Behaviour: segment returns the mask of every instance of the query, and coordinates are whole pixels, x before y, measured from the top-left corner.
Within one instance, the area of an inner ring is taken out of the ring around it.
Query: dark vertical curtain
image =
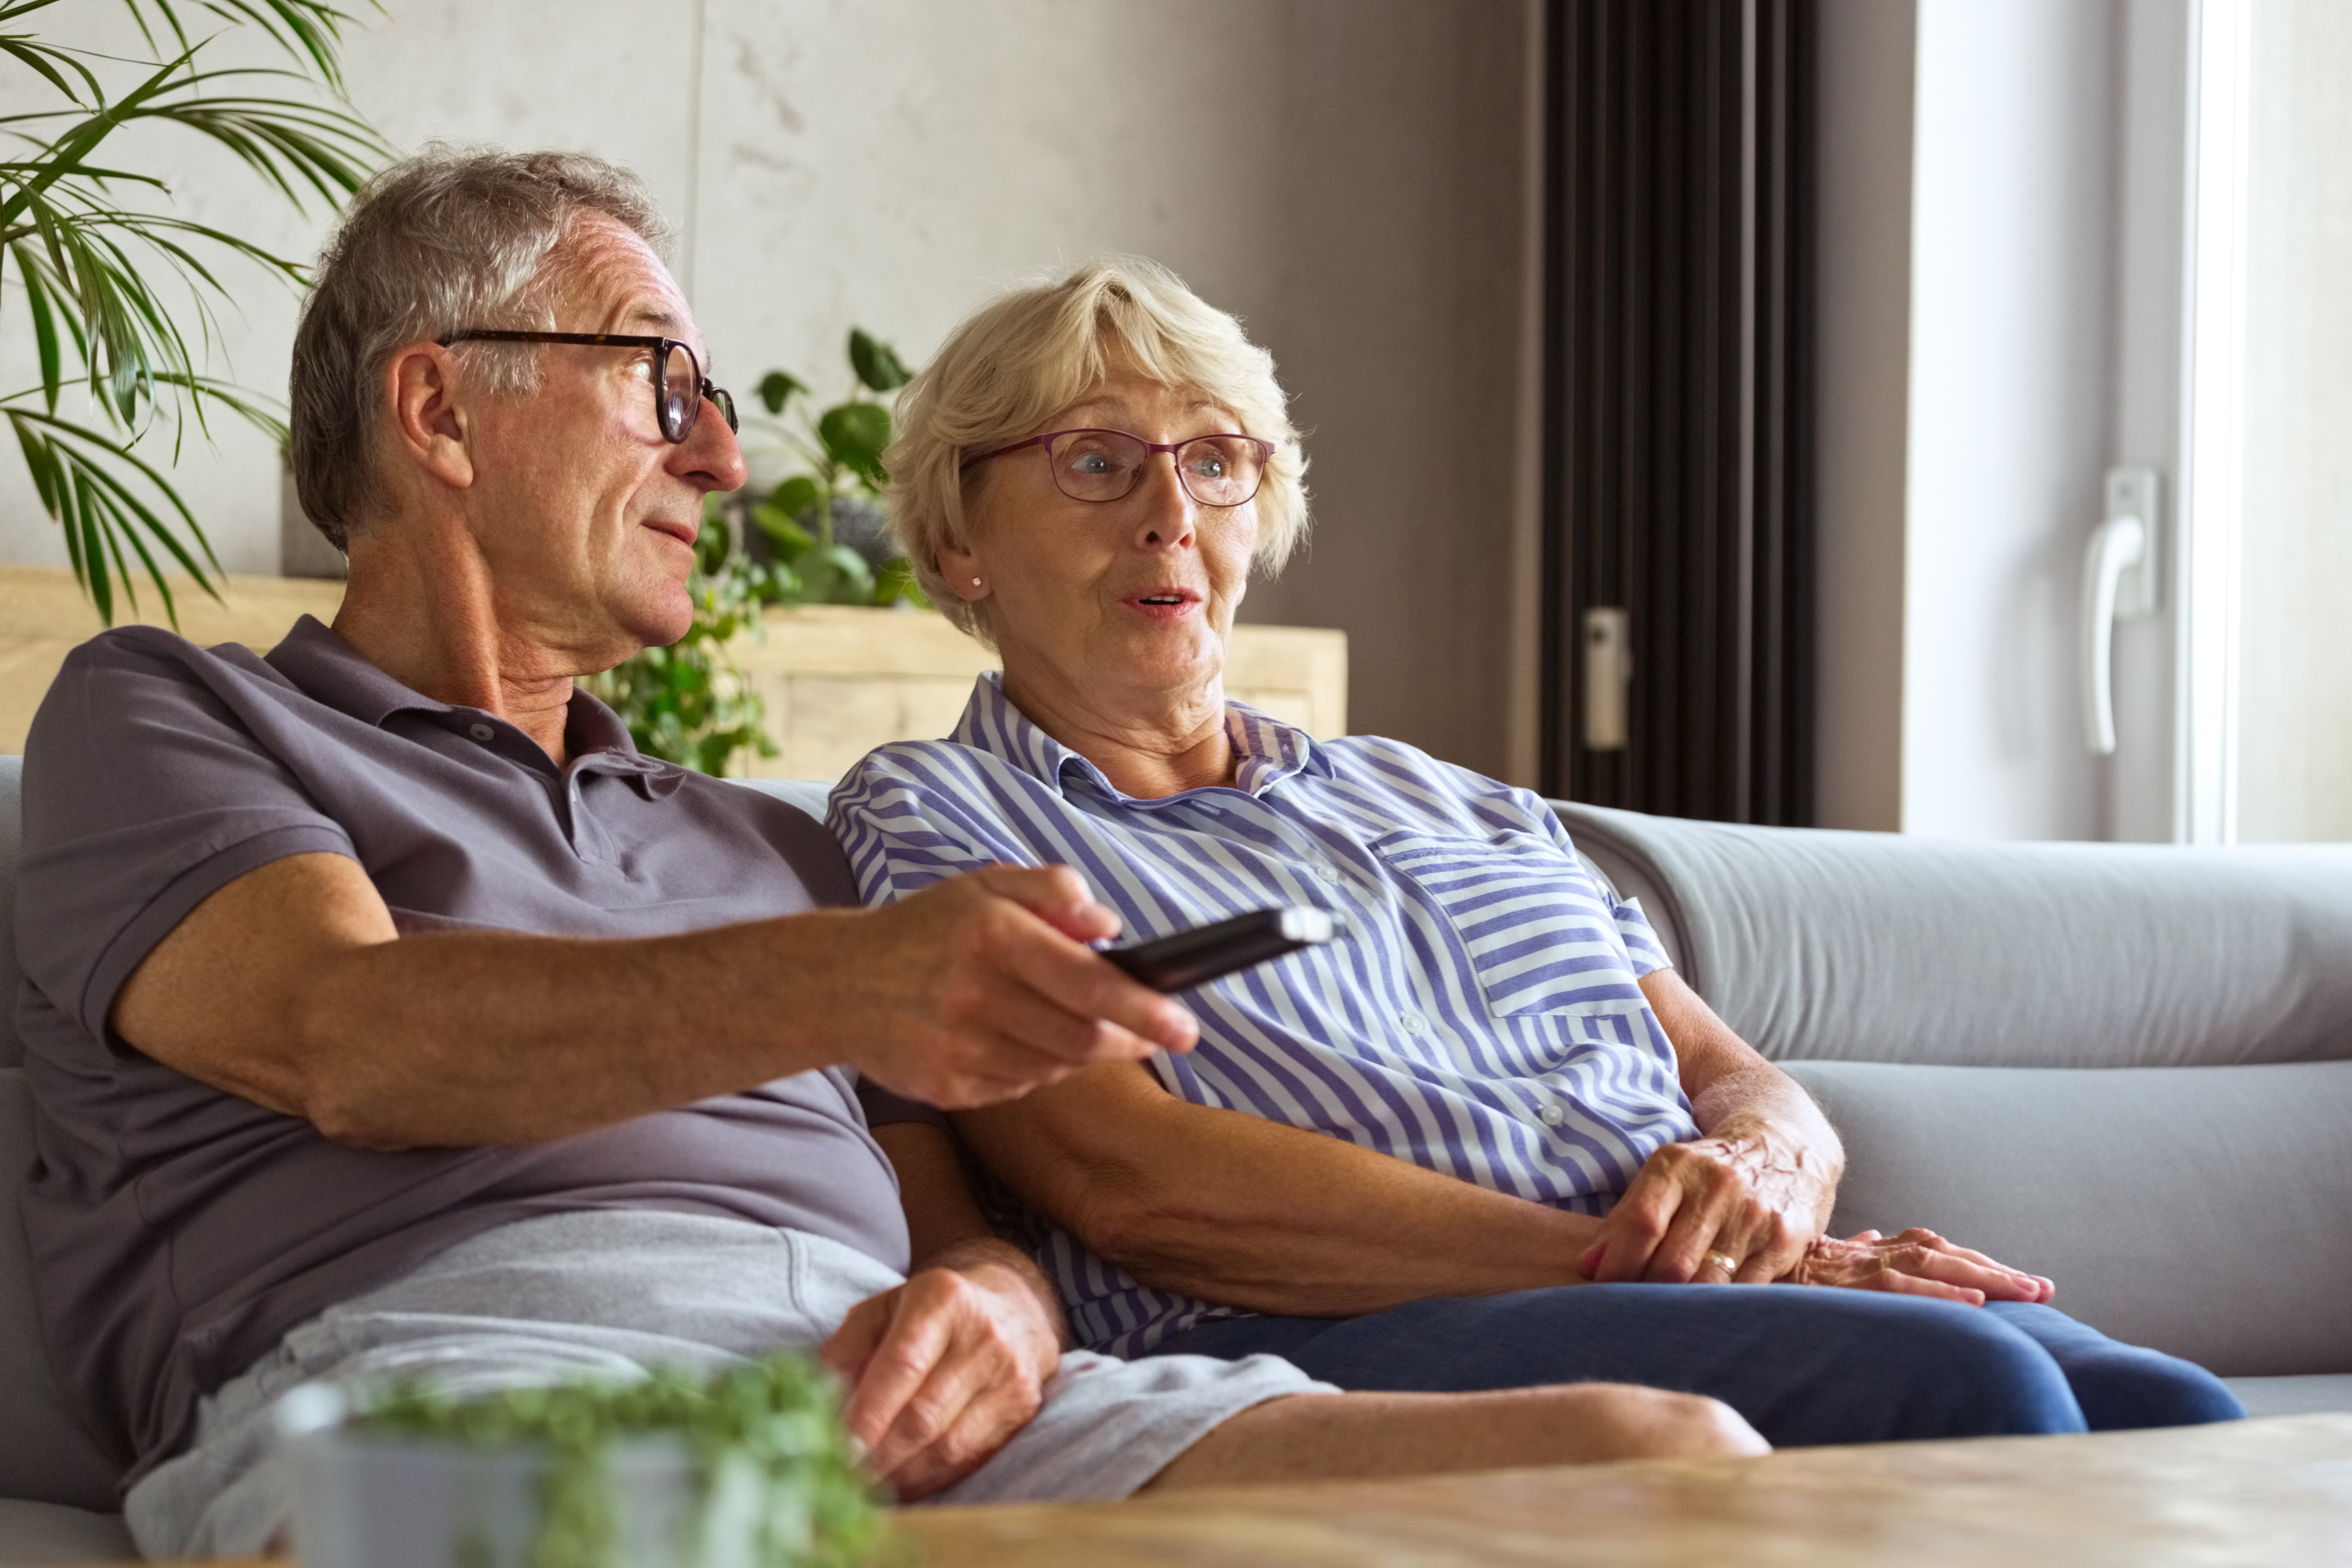
[[[1547,0],[1545,615],[1545,785],[1549,794],[1649,812],[1750,823],[1805,825],[1811,813],[1811,0]],[[1580,626],[1593,605],[1629,611],[1633,668],[1625,745],[1599,751],[1586,745]]]

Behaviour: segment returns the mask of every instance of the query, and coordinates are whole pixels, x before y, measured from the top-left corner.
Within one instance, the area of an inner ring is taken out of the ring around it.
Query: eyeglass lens
[[[700,413],[700,374],[692,354],[683,344],[672,343],[665,350],[657,395],[657,408],[663,434],[671,443],[682,443],[688,438]]]
[[[1118,432],[1087,430],[1058,436],[1049,447],[1053,477],[1063,493],[1080,500],[1105,501],[1119,500],[1133,491],[1152,452],[1141,439]],[[1179,479],[1187,493],[1200,505],[1223,508],[1240,505],[1253,498],[1262,478],[1263,459],[1257,444],[1236,436],[1201,437],[1180,445],[1173,453]]]

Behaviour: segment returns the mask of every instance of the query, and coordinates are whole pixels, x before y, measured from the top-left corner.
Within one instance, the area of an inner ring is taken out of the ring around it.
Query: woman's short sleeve
[[[950,877],[992,864],[1036,866],[1044,862],[992,810],[987,792],[971,788],[960,773],[987,758],[952,742],[897,742],[870,752],[836,785],[830,797],[826,823],[845,851],[866,905],[877,907],[908,896]]]

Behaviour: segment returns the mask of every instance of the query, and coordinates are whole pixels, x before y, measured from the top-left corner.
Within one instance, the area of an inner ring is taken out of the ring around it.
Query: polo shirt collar
[[[395,715],[415,712],[443,719],[484,717],[477,710],[457,708],[414,691],[369,661],[331,627],[304,614],[265,660],[310,697],[363,722],[379,728]],[[653,781],[677,771],[670,764],[639,753],[619,715],[586,690],[575,686],[566,711],[565,746],[572,762],[566,772],[598,772]]]
[[[951,740],[1003,759],[1068,797],[1073,786],[1109,801],[1147,805],[1158,803],[1134,800],[1119,792],[1092,762],[1054,739],[1003,696],[1001,671],[981,674]],[[1299,773],[1328,778],[1331,768],[1307,732],[1238,703],[1226,704],[1227,732],[1240,758],[1234,788],[1254,796],[1261,795],[1283,780]],[[1179,799],[1201,792],[1188,790],[1168,799]]]

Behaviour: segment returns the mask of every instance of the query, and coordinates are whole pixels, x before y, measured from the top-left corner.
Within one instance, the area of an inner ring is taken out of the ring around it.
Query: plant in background
[[[928,609],[908,564],[888,543],[879,501],[887,477],[880,460],[894,434],[889,409],[868,395],[892,394],[913,375],[892,348],[861,329],[851,330],[847,353],[856,380],[849,399],[817,411],[809,385],[785,371],[771,371],[758,383],[757,397],[770,417],[752,422],[777,433],[803,469],[784,479],[747,511],[778,568],[778,589],[785,602],[887,605],[902,602]]]
[[[309,194],[335,207],[390,150],[348,104],[268,95],[282,81],[341,91],[338,47],[348,15],[325,0],[122,0],[147,45],[152,65],[58,45],[15,26],[56,0],[0,0],[0,57],[35,76],[57,106],[0,117],[8,142],[0,159],[0,290],[20,295],[41,378],[37,386],[0,395],[0,402],[45,510],[60,525],[76,577],[110,623],[118,583],[136,604],[132,556],[177,620],[164,561],[174,563],[211,594],[219,564],[196,519],[166,476],[191,424],[208,434],[207,412],[222,411],[251,422],[282,444],[285,430],[269,400],[206,374],[204,354],[217,335],[214,304],[231,296],[214,268],[221,258],[247,261],[299,285],[300,267],[233,234],[137,205],[140,193],[169,194],[164,181],[104,154],[114,132],[141,121],[166,123],[224,147],[301,211]],[[257,26],[301,68],[200,68],[199,58],[219,35],[191,40],[184,12],[208,23]],[[167,426],[172,457],[159,463],[136,448]],[[60,413],[60,395],[79,384],[93,416]],[[189,328],[165,300],[167,283],[187,289]]]

